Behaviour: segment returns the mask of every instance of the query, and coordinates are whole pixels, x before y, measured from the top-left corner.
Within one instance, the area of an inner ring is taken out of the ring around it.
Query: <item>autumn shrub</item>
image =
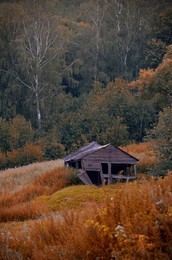
[[[5,152],[1,152],[0,150],[0,169],[4,169],[6,167],[7,163],[7,158]]]
[[[152,142],[144,142],[139,144],[133,143],[128,145],[124,147],[122,147],[123,150],[137,158],[139,160],[137,168],[138,172],[144,173],[148,173],[149,169],[155,166],[159,161],[158,156],[155,152],[155,144]]]
[[[13,168],[17,166],[21,165],[20,162],[20,149],[15,149],[17,150],[10,151],[6,153],[7,160],[7,164],[5,168]]]
[[[24,116],[20,115],[16,115],[12,120],[9,120],[9,131],[8,142],[11,150],[14,150],[18,148],[22,148],[24,146],[29,142],[32,142],[34,137],[34,130],[31,125],[31,122],[27,120],[26,119]]]
[[[36,144],[27,144],[20,150],[19,155],[20,157],[20,161],[22,162],[22,165],[31,163],[39,161],[42,161],[43,159],[43,150],[41,146]]]
[[[18,166],[25,165],[35,162],[42,161],[43,159],[43,150],[41,146],[36,144],[25,144],[24,147],[13,150],[6,153],[7,154],[2,153],[2,155],[0,153],[0,161],[2,156],[3,163],[4,164],[0,164],[0,169],[11,168]]]
[[[61,189],[68,185],[70,182],[71,176],[73,175],[73,171],[70,169],[63,167],[59,167],[47,172],[37,177],[33,183],[36,185],[40,185],[42,188],[43,186],[46,191],[46,194],[51,194],[56,191]]]

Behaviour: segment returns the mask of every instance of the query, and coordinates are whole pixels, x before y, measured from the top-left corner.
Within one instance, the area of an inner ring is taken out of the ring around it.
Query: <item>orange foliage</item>
[[[23,160],[25,160],[26,158],[26,162],[30,160],[34,161],[36,158],[36,161],[39,161],[43,159],[43,151],[41,146],[40,145],[32,144],[27,144],[23,147],[22,151],[24,159],[23,157]]]
[[[7,161],[6,154],[5,153],[0,151],[0,167],[3,167],[1,168],[5,167],[6,163],[7,165]]]
[[[125,94],[129,93],[130,89],[129,87],[129,83],[121,78],[116,78],[115,82],[110,82],[107,86],[105,93],[105,96],[107,91],[108,91],[108,93],[112,95],[112,93],[117,94],[117,93],[121,93]]]
[[[43,149],[40,145],[34,144],[25,144],[24,147],[20,148],[10,151],[5,154],[1,152],[0,153],[0,169],[8,168],[22,165],[31,163],[37,161],[39,161],[43,160]]]
[[[148,168],[155,166],[159,161],[158,159],[158,155],[159,154],[155,153],[155,147],[153,142],[143,142],[145,143],[135,144],[135,143],[127,145],[128,146],[122,147],[123,150],[132,155],[138,159],[139,159],[138,166],[138,170],[143,172],[143,173],[148,170]]]
[[[128,85],[132,88],[139,88],[137,89],[141,91],[143,90],[145,85],[150,84],[150,82],[155,75],[155,71],[153,69],[149,69],[145,70],[146,69],[140,69],[139,78],[135,81],[131,81]]]

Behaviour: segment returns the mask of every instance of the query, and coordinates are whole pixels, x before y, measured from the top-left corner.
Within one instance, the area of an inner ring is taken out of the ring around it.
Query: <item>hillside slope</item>
[[[33,166],[28,166],[27,171],[22,175],[22,167],[18,176],[19,190],[16,182],[13,186],[12,179],[12,174],[15,180],[16,170],[12,170],[13,173],[8,172],[6,179],[10,176],[12,190],[8,184],[0,195],[0,259],[88,259],[161,259],[170,259],[172,256],[171,250],[172,238],[172,171],[165,179],[143,178],[131,183],[119,183],[108,186],[97,187],[80,185],[78,186],[71,186],[75,181],[75,172],[60,166],[50,170],[46,171],[46,164],[42,163],[37,169],[38,174],[35,173]],[[26,178],[32,168],[34,173],[31,178]],[[5,187],[5,174],[3,174],[3,184]],[[22,181],[27,179],[22,186]],[[57,165],[55,161],[53,165]],[[45,172],[43,172],[43,165]]]
[[[42,162],[35,163],[20,167],[16,168],[7,169],[7,170],[0,171],[0,194],[1,194],[9,190],[14,192],[14,191],[24,187],[28,185],[34,178],[40,175],[57,167],[62,166],[64,165],[64,161],[60,159],[59,160],[55,160]]]

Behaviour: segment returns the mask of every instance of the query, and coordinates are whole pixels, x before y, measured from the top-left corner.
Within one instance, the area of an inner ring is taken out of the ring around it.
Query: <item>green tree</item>
[[[100,52],[100,48],[102,35],[102,28],[104,25],[104,20],[106,13],[106,12],[108,5],[106,1],[98,0],[94,0],[96,1],[90,1],[82,5],[83,14],[86,18],[88,22],[90,22],[92,33],[92,47],[90,48],[89,49],[88,55],[90,55],[90,58],[93,59],[93,80],[94,82],[97,81],[98,71],[98,64]]]
[[[7,121],[5,119],[1,118],[0,119],[0,151],[4,152],[8,151],[10,147],[9,144],[8,140],[9,134],[9,125]]]
[[[18,113],[22,113],[28,118],[36,119],[38,129],[41,129],[42,119],[46,104],[46,100],[50,98],[58,93],[58,89],[61,83],[61,72],[65,66],[64,58],[64,54],[66,50],[66,44],[69,38],[68,30],[61,18],[54,15],[49,6],[48,1],[44,0],[37,1],[31,0],[29,2],[25,1],[18,4],[6,4],[2,5],[4,12],[6,16],[2,13],[3,20],[1,25],[2,39],[4,52],[0,61],[1,65],[1,74],[3,78],[2,86],[4,86],[2,97],[2,109],[3,109],[5,102],[3,97],[6,97],[6,102],[9,107],[8,112],[5,108],[6,113],[2,111],[3,116],[7,117],[9,109],[11,113],[11,117],[14,117]],[[11,109],[11,102],[13,106]]]
[[[108,36],[111,40],[110,44],[113,52],[112,60],[113,58],[113,63],[112,63],[115,68],[115,74],[126,78],[130,80],[134,77],[138,77],[138,71],[140,67],[140,62],[144,47],[151,32],[151,21],[154,14],[154,7],[151,3],[146,0],[142,1],[136,1],[110,0],[109,5],[107,20],[107,28]]]
[[[30,122],[26,120],[23,116],[19,115],[16,116],[16,117],[9,121],[9,132],[8,141],[10,149],[11,150],[23,147],[26,143],[33,143],[34,139],[34,130],[33,130]]]
[[[159,39],[153,38],[149,41],[148,41],[147,45],[144,51],[145,57],[143,60],[143,63],[140,65],[146,69],[151,68],[149,69],[153,69],[157,68],[160,63],[161,63],[164,56],[167,50],[167,48],[166,44]]]
[[[19,148],[22,148],[25,144],[30,143],[32,143],[34,140],[34,130],[33,130],[30,122],[26,120],[23,116],[19,115],[18,115],[12,119],[7,121],[6,119],[0,118],[0,137],[1,151],[6,152]]]
[[[14,67],[17,61],[16,51],[15,50],[16,44],[15,40],[18,34],[21,24],[22,18],[24,17],[24,13],[23,9],[19,4],[15,3],[0,3],[0,47],[1,45],[0,52],[0,115],[4,118],[8,119],[15,116],[17,112],[18,106],[19,97],[17,99],[17,95],[19,96],[19,91],[16,91],[16,84],[14,83],[15,79],[13,75]]]
[[[171,72],[172,66],[172,45],[170,45],[167,52],[164,57],[162,63],[154,70],[143,70],[140,72],[140,76],[137,81],[136,79],[135,85],[139,90],[139,95],[144,99],[150,100],[150,101],[157,112],[161,111],[164,107],[168,107],[172,102],[172,91],[171,84],[172,76]]]
[[[18,81],[26,88],[33,93],[36,104],[36,112],[38,127],[39,131],[41,128],[42,115],[41,108],[41,100],[50,95],[49,90],[50,85],[45,76],[50,63],[55,59],[58,63],[63,54],[65,42],[64,37],[65,29],[60,22],[57,17],[47,13],[42,8],[37,2],[33,1],[32,3],[32,7],[25,9],[26,15],[24,20],[23,18],[23,27],[20,32],[20,36],[16,39],[18,42],[18,48],[17,50],[20,58],[19,71],[16,65],[17,77]]]
[[[168,1],[162,1],[163,8],[162,8],[157,16],[154,21],[155,32],[156,38],[161,40],[163,42],[168,45],[172,44],[172,36],[171,38],[172,32],[172,2],[167,0]]]
[[[163,175],[167,173],[167,171],[172,169],[172,108],[170,107],[166,107],[168,108],[164,108],[162,112],[159,113],[159,118],[157,126],[153,129],[152,133],[154,138],[156,142],[156,149],[158,150],[160,157],[160,162],[158,166],[154,169],[154,174],[157,175]]]
[[[64,122],[64,129],[63,142],[67,142],[67,146],[70,147],[74,144],[78,146],[85,144],[94,140],[102,144],[110,142],[117,145],[127,143],[128,137],[128,132],[127,127],[124,122],[123,114],[118,113],[114,113],[110,108],[110,103],[113,97],[113,94],[110,90],[110,86],[108,90],[100,86],[97,82],[94,86],[93,90],[82,99],[82,103],[80,104],[80,108],[76,111],[69,112],[62,121],[62,125]]]
[[[129,134],[127,125],[124,124],[124,119],[119,117],[117,117],[113,119],[111,123],[111,126],[107,127],[107,128],[104,134],[104,138],[103,139],[104,143],[111,143],[111,144],[119,146],[120,145],[125,145],[128,141]]]

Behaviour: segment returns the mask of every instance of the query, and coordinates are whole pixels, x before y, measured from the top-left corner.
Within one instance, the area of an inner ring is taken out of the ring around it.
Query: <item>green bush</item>
[[[77,185],[82,185],[83,183],[77,175],[77,170],[73,169],[71,169],[71,174],[69,180],[68,186]]]
[[[45,159],[48,160],[52,160],[60,158],[63,158],[65,154],[65,149],[63,145],[59,143],[52,143],[45,147],[44,156]]]

